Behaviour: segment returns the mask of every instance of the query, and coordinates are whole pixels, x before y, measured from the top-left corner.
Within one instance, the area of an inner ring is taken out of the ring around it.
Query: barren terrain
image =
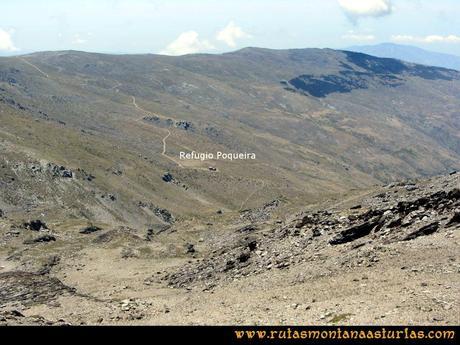
[[[458,324],[460,183],[458,171],[460,166],[460,72],[332,49],[275,50],[248,48],[221,55],[198,54],[175,57],[156,55],[109,55],[71,51],[38,53],[0,59],[0,324]],[[255,160],[180,160],[179,152],[255,153]]]

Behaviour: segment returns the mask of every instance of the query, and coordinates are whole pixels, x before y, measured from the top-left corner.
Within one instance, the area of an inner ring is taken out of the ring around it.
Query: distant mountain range
[[[453,69],[460,70],[460,56],[429,51],[417,47],[406,45],[402,45],[390,43],[383,43],[381,44],[374,45],[352,46],[345,49],[348,50],[385,58],[392,58],[420,64],[435,66]]]

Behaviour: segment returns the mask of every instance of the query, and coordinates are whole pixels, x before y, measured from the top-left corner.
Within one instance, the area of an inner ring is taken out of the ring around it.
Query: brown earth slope
[[[131,228],[89,229],[52,224],[43,226],[14,224],[7,218],[0,219],[0,322],[8,324],[28,323],[115,324],[356,324],[458,324],[459,276],[460,183],[458,174],[424,180],[392,184],[308,207],[298,214],[279,217],[272,214],[276,203],[245,212],[224,222],[211,218],[206,225],[190,224],[176,224],[171,229],[158,233],[145,233]]]

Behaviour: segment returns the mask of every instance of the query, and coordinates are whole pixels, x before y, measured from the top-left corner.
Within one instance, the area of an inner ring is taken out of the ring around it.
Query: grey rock
[[[56,238],[54,236],[50,235],[45,235],[38,237],[34,239],[24,241],[24,244],[44,243],[48,242],[52,242],[56,241]]]
[[[418,189],[418,187],[414,185],[406,185],[405,188],[407,191],[414,191]]]
[[[48,229],[46,223],[40,220],[31,220],[31,221],[24,223],[24,227],[30,230],[35,231],[39,231],[43,229]]]
[[[80,230],[79,233],[84,234],[89,234],[102,230],[101,228],[93,225],[90,225]]]
[[[447,221],[446,227],[451,227],[460,223],[460,212],[456,212],[448,222]]]
[[[412,240],[418,237],[423,236],[429,235],[435,232],[439,229],[439,222],[435,222],[428,225],[422,227],[413,232],[406,236],[403,240],[405,241]]]
[[[171,173],[168,172],[164,174],[162,178],[163,181],[168,183],[173,181],[174,178]]]
[[[367,235],[379,224],[378,220],[373,222],[367,222],[354,226],[343,231],[329,241],[330,245],[336,245],[345,243],[350,242]]]
[[[186,245],[186,253],[188,254],[192,254],[196,252],[196,250],[193,244],[189,243],[187,244]]]

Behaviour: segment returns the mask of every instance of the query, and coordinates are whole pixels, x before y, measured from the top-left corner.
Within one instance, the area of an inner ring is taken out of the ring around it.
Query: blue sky
[[[460,0],[217,0],[46,0],[0,0],[0,55],[19,54],[36,51],[73,49],[88,51],[118,53],[160,53],[172,55],[201,52],[219,53],[249,46],[273,48],[294,48],[317,47],[343,48],[347,46],[391,42],[414,45],[431,50],[460,55]]]

